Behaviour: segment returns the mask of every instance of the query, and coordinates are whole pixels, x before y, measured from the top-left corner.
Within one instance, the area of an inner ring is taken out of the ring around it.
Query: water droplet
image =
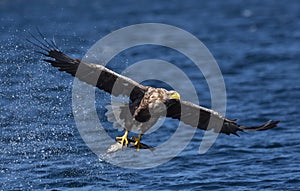
[[[247,9],[245,9],[244,11],[243,9],[242,15],[245,17],[251,17],[253,14],[251,10]]]

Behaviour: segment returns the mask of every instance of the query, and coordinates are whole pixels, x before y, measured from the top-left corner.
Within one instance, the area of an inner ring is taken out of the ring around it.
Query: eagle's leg
[[[141,147],[141,142],[140,141],[143,135],[141,132],[138,136],[139,137],[133,137],[134,141],[135,141],[134,145],[137,147],[137,151],[139,151]]]
[[[126,129],[124,135],[120,137],[116,137],[116,141],[121,141],[122,147],[123,148],[125,142],[126,147],[127,146],[129,142],[128,139],[128,135],[129,131],[127,130]]]

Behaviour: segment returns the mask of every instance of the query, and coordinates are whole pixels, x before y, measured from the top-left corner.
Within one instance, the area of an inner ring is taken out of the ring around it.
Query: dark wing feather
[[[81,80],[82,81],[94,86],[111,94],[115,96],[124,95],[129,96],[132,101],[137,99],[141,99],[144,95],[144,93],[148,88],[124,76],[118,74],[108,69],[101,65],[91,64],[84,63],[77,59],[74,59],[66,55],[60,51],[56,49],[50,49],[43,55],[53,59],[44,59],[44,61],[51,63],[52,66],[59,68],[59,71],[64,71]]]
[[[230,120],[224,117],[217,112],[186,101],[179,102],[174,102],[167,104],[167,115],[165,116],[172,118],[177,119],[183,122],[188,125],[201,129],[206,130],[214,129],[215,132],[223,133],[228,135],[231,134],[238,135],[237,132],[247,130],[265,130],[273,128],[280,122],[278,121],[271,122],[271,120],[261,126],[247,127],[242,126],[236,123],[236,120]],[[213,124],[222,124],[220,131]],[[211,125],[209,126],[210,121],[211,121]]]

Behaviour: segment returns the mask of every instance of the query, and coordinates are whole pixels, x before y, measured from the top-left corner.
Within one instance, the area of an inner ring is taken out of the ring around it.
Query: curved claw
[[[138,151],[139,151],[142,145],[140,141],[141,139],[140,135],[139,137],[133,137],[134,142],[135,140],[134,145],[136,146],[137,150]]]
[[[127,129],[122,137],[118,137],[114,138],[117,140],[115,141],[120,141],[123,149],[124,144],[125,142],[126,147],[129,143],[128,138],[128,132]]]

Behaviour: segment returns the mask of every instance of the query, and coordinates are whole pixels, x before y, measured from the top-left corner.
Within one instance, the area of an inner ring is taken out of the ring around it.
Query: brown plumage
[[[114,96],[128,96],[131,102],[129,103],[117,106],[118,114],[114,119],[118,121],[119,125],[129,131],[134,127],[141,135],[144,133],[155,124],[159,117],[163,116],[175,119],[180,120],[186,124],[204,130],[208,130],[213,129],[217,132],[223,133],[228,135],[231,134],[237,135],[238,131],[251,130],[265,130],[273,128],[280,122],[278,121],[271,121],[259,126],[247,127],[237,124],[236,120],[230,120],[214,111],[186,101],[181,101],[178,93],[174,91],[168,91],[162,88],[156,88],[144,86],[101,65],[92,64],[81,62],[80,60],[71,58],[60,51],[52,41],[41,41],[36,38],[37,42],[29,41],[43,50],[40,53],[49,58],[43,60],[58,68],[58,70],[66,72],[86,83],[99,88]],[[213,125],[209,125],[209,121],[213,124],[218,121],[222,125],[220,129],[215,128]],[[111,115],[109,119],[113,119]]]

